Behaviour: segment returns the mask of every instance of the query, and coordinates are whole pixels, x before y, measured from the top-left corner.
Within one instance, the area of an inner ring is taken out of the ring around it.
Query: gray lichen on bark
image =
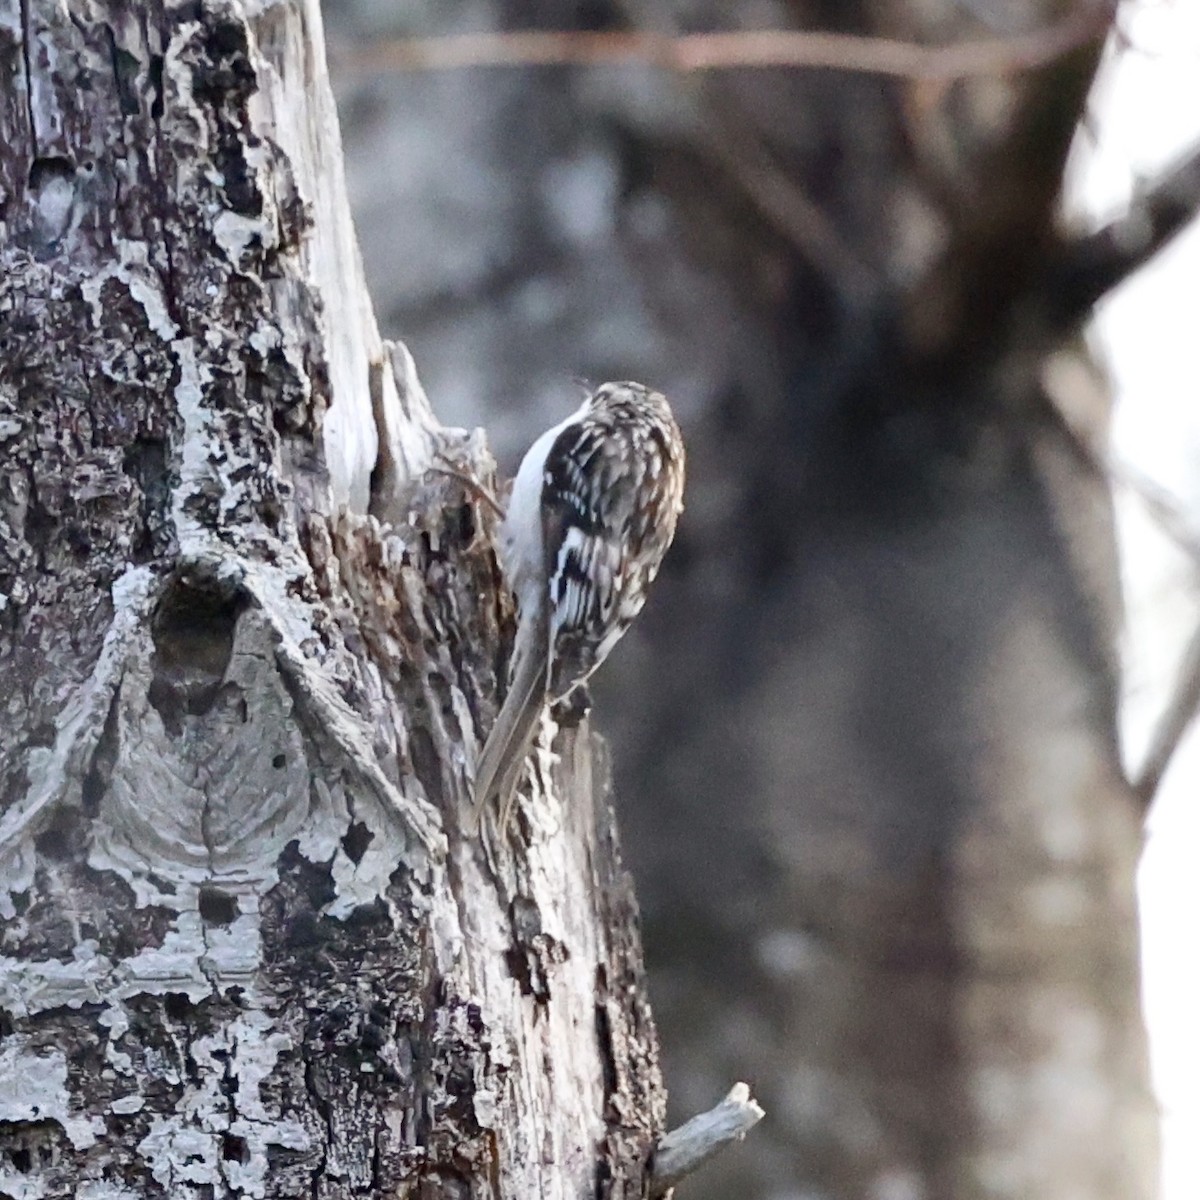
[[[456,1195],[639,1196],[664,1107],[633,906],[587,727],[564,731],[535,764],[535,793],[509,842],[463,843],[456,823],[479,733],[492,711],[513,615],[499,585],[489,521],[452,480],[425,474],[438,449],[487,469],[482,440],[437,425],[404,348],[383,346],[374,325],[347,210],[316,0],[81,5],[0,2],[0,436],[6,464],[0,484],[0,1190],[23,1197]]]

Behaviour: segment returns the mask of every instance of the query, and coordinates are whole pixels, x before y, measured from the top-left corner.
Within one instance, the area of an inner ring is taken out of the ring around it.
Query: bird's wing
[[[549,661],[549,698],[558,701],[599,666],[641,605],[629,610],[630,565],[636,549],[628,539],[635,514],[636,486],[626,461],[629,449],[619,430],[586,417],[562,430],[546,455],[541,512],[548,609]]]

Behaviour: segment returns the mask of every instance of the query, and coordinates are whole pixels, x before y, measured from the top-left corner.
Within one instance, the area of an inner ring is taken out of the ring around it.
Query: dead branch
[[[743,1139],[746,1133],[764,1117],[764,1111],[752,1097],[746,1084],[738,1082],[723,1100],[712,1109],[693,1118],[677,1129],[664,1135],[656,1149],[652,1167],[650,1196],[660,1197],[726,1147]]]
[[[837,70],[912,79],[947,81],[975,76],[1003,75],[1040,68],[1105,35],[1114,12],[1110,0],[1084,0],[1056,25],[1029,34],[933,46],[888,39],[818,31],[772,30],[705,33],[675,36],[637,31],[524,31],[394,39],[336,48],[336,60],[344,67],[363,72],[456,70],[475,67],[591,66],[651,66],[682,73],[743,68],[781,67]]]
[[[1059,312],[1060,327],[1071,327],[1085,318],[1092,307],[1156,254],[1200,213],[1200,145],[1195,146],[1169,169],[1133,197],[1126,212],[1097,231],[1070,242],[1064,247],[1051,296]]]

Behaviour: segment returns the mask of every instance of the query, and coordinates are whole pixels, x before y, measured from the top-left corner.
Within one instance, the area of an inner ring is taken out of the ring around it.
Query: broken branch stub
[[[682,1126],[664,1135],[656,1148],[652,1164],[650,1197],[663,1196],[674,1186],[697,1171],[714,1156],[742,1139],[766,1114],[751,1096],[747,1084],[738,1082],[721,1102],[712,1109],[691,1119]]]

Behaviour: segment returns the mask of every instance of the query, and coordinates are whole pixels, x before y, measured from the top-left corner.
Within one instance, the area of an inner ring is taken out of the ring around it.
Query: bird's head
[[[665,395],[635,381],[620,381],[601,384],[588,398],[585,406],[593,412],[609,414],[618,418],[624,415],[646,414],[665,423],[674,424],[674,419]]]

